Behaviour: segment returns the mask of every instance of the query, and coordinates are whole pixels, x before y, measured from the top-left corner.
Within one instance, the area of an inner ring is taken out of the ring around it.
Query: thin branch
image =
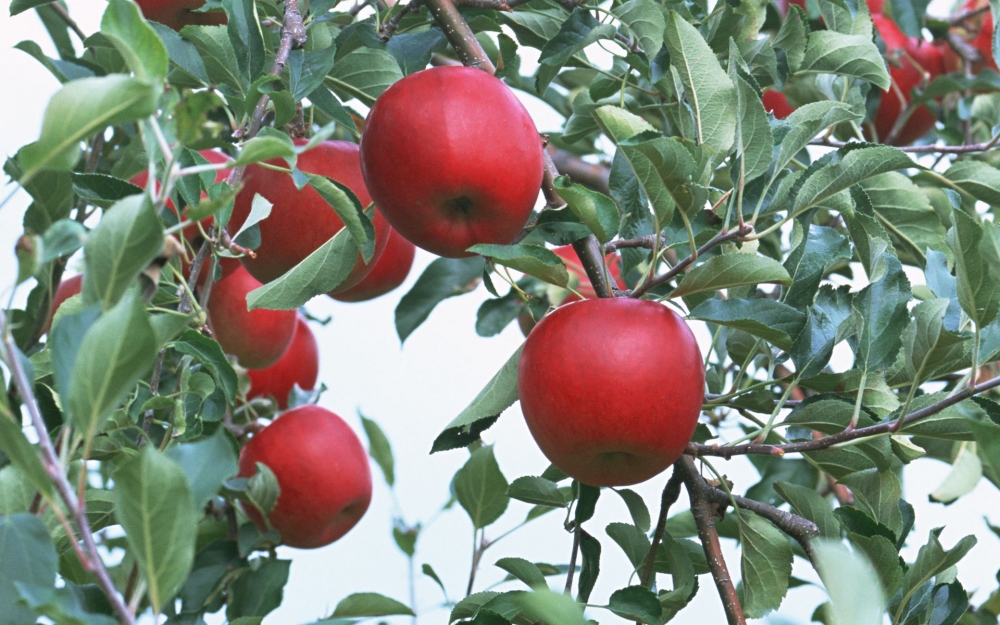
[[[2,338],[4,356],[12,377],[38,436],[45,469],[71,514],[80,532],[84,551],[89,558],[81,563],[96,576],[97,581],[123,625],[135,625],[135,619],[115,587],[102,560],[86,515],[85,504],[77,499],[49,435],[25,372],[17,357],[17,352],[4,311],[0,311],[0,334]]]
[[[53,2],[48,5],[67,25],[77,36],[82,43],[88,38],[83,32],[75,21],[61,5],[59,2]]]
[[[547,148],[553,162],[560,174],[569,176],[574,182],[605,194],[609,194],[609,179],[610,171],[609,167],[587,162],[571,152],[554,147],[550,144]]]
[[[574,579],[576,567],[576,562],[579,552],[582,528],[579,524],[574,524],[573,537],[570,560],[568,565],[567,576],[564,590],[564,594],[570,595]]]
[[[944,145],[930,145],[900,146],[896,149],[910,153],[962,154],[988,151],[994,148],[1000,139],[999,134],[988,142],[956,146]],[[839,148],[847,145],[852,142],[843,142],[828,138],[811,141],[810,145]]]
[[[641,576],[641,586],[650,587],[656,554],[665,531],[665,526],[670,507],[678,500],[683,479],[683,472],[675,466],[672,475],[666,484],[661,496],[661,505],[659,515],[652,539],[650,550],[647,556]]]
[[[424,0],[410,0],[409,4],[405,7],[398,11],[379,28],[379,36],[383,42],[387,42],[394,34],[398,28],[400,23],[408,13],[412,12],[414,13],[419,12],[420,8]]]
[[[681,473],[681,478],[686,484],[691,503],[691,509],[710,570],[720,596],[729,625],[746,625],[746,620],[733,582],[723,556],[717,530],[714,525],[713,515],[708,492],[708,486],[700,476],[691,458],[683,456],[675,465],[675,469]]]
[[[285,11],[280,40],[273,65],[269,74],[280,78],[292,49],[300,47],[305,44],[307,37],[297,0],[285,0]],[[268,94],[263,94],[254,111],[246,137],[250,138],[254,137],[260,129],[269,100]]]
[[[728,459],[738,455],[756,454],[775,456],[782,456],[788,453],[798,453],[828,449],[837,444],[868,437],[892,434],[901,428],[938,413],[947,408],[973,396],[980,394],[1000,386],[1000,376],[965,389],[929,406],[912,412],[901,419],[895,419],[856,429],[846,429],[838,433],[816,439],[783,444],[767,444],[749,443],[730,446],[689,443],[685,453],[691,456],[718,456]]]
[[[670,281],[698,259],[697,258],[712,248],[727,241],[739,239],[751,233],[753,229],[751,225],[746,224],[733,230],[721,232],[697,249],[695,253],[680,261],[665,273],[640,286],[629,293],[630,297],[638,298],[653,288]]]
[[[495,67],[488,57],[469,26],[451,0],[425,0],[426,5],[434,18],[441,26],[450,44],[456,52],[460,61],[465,65],[479,68],[491,74],[495,74]]]
[[[989,11],[991,8],[989,4],[984,5],[984,6],[955,14],[947,19],[950,26],[955,26],[960,25],[965,21]]]

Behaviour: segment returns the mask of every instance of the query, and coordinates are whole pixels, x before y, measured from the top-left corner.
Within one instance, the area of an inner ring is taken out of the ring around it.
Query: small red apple
[[[627,298],[585,299],[559,308],[542,319],[526,339],[518,366],[518,390],[522,411],[532,436],[548,459],[567,475],[592,486],[623,486],[642,482],[662,472],[681,456],[696,427],[704,398],[704,364],[695,338],[686,323],[670,309],[652,301]]]
[[[312,390],[315,386],[318,376],[319,362],[317,341],[303,317],[298,317],[291,342],[284,354],[271,366],[261,369],[249,369],[248,373],[251,383],[248,399],[260,397],[272,397],[281,410],[287,409],[289,396],[296,383],[302,390]]]
[[[388,242],[384,251],[369,273],[356,285],[347,290],[331,295],[334,299],[344,302],[358,302],[370,300],[388,293],[401,285],[405,280],[411,269],[415,255],[415,246],[399,234],[396,230],[392,229],[390,233]]]
[[[533,121],[525,108],[502,81],[478,69],[466,67],[436,67],[411,74],[395,83],[380,96],[369,113],[361,140],[362,171],[373,198],[393,228],[416,245],[438,255],[457,258],[469,256],[467,248],[480,243],[509,244],[522,229],[538,197],[543,168],[542,145]]]
[[[68,299],[73,296],[81,293],[83,276],[81,274],[61,281],[53,296],[48,320],[45,327],[44,333],[48,333],[51,328],[51,324],[59,307]]]
[[[202,12],[196,13],[191,11],[201,7],[205,4],[205,0],[135,0],[144,16],[148,20],[159,22],[175,30],[179,30],[188,25],[218,25],[227,23],[227,15],[221,11]]]
[[[762,102],[766,111],[774,114],[777,119],[785,119],[796,109],[788,101],[784,93],[772,89],[768,89],[762,93]]]
[[[251,164],[246,170],[243,188],[236,197],[231,218],[227,226],[229,233],[235,235],[248,217],[255,194],[259,194],[273,204],[271,215],[259,223],[261,243],[256,250],[256,258],[245,257],[241,259],[250,274],[264,283],[277,279],[331,239],[344,225],[334,209],[309,185],[298,191],[290,175]],[[345,141],[325,141],[298,156],[297,166],[301,171],[326,176],[348,187],[366,208],[372,201],[361,174],[358,145]],[[380,210],[376,209],[373,221],[375,232],[375,250],[370,262],[366,265],[359,254],[357,262],[347,278],[334,292],[344,291],[359,283],[377,262],[387,243],[390,229]],[[270,164],[286,166],[285,162],[276,159]],[[296,145],[303,145],[307,139],[295,139]]]
[[[241,365],[248,368],[261,368],[271,366],[285,353],[291,342],[295,330],[297,314],[295,310],[280,311],[260,309],[247,311],[247,294],[262,285],[240,266],[233,273],[214,284],[207,308],[209,326],[224,352],[235,356]]]
[[[307,405],[289,411],[255,434],[240,454],[238,477],[251,477],[256,471],[256,463],[263,463],[274,473],[281,490],[275,506],[267,519],[287,546],[305,549],[322,547],[336,541],[356,525],[368,508],[372,492],[372,480],[366,451],[352,429],[337,415],[318,406]],[[247,515],[264,530],[263,517],[257,509],[246,505]]]

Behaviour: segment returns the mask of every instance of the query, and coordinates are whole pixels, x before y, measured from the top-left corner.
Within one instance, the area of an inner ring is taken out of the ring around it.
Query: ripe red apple
[[[221,164],[229,160],[228,156],[216,150],[205,150],[198,153],[210,163]],[[183,235],[188,242],[195,243],[202,236],[197,224],[191,224],[183,229]],[[131,178],[129,182],[144,189],[148,181],[148,170],[144,170]],[[216,183],[224,181],[228,178],[231,169],[217,170],[215,179]],[[212,225],[213,217],[209,216],[200,221],[201,227],[207,232]],[[168,199],[166,206],[176,214],[177,210],[172,201]],[[159,191],[159,184],[157,180],[155,188]],[[187,214],[187,208],[183,213]]]
[[[218,25],[227,23],[227,16],[223,11],[217,11],[197,13],[191,11],[201,7],[205,4],[205,0],[135,0],[147,20],[156,21],[178,31],[187,25]]]
[[[334,413],[314,405],[307,405],[289,411],[255,434],[240,454],[238,477],[251,477],[256,471],[255,462],[264,463],[274,474],[281,489],[275,506],[268,516],[271,525],[279,534],[284,545],[305,549],[321,547],[336,541],[356,525],[369,506],[372,490],[372,480],[366,451],[350,427]],[[261,529],[265,528],[261,512],[250,506],[246,506],[246,513]]]
[[[416,245],[438,255],[457,258],[469,256],[467,248],[480,243],[509,244],[521,231],[538,197],[543,168],[542,144],[530,115],[502,81],[479,70],[466,67],[436,67],[411,74],[395,83],[381,95],[370,111],[361,140],[362,171],[373,198],[393,228]]]
[[[686,323],[668,307],[651,301],[628,298],[585,299],[559,308],[542,319],[526,339],[518,366],[518,390],[522,411],[532,436],[548,459],[567,475],[592,486],[623,486],[642,482],[660,473],[680,457],[695,430],[702,405],[704,389],[704,364],[695,338]]]
[[[51,328],[51,324],[59,307],[64,302],[71,297],[82,292],[82,282],[83,276],[81,274],[61,281],[53,296],[48,320],[45,327],[44,333],[47,333]]]
[[[334,210],[310,185],[297,190],[290,175],[251,164],[246,170],[243,188],[237,196],[227,230],[234,236],[248,217],[255,194],[259,194],[273,204],[271,215],[259,223],[261,242],[256,251],[256,258],[243,257],[242,262],[251,274],[265,284],[280,277],[333,237],[345,226]],[[357,144],[344,141],[325,141],[298,156],[297,166],[301,171],[326,176],[348,187],[366,208],[372,201],[362,177]],[[376,209],[373,221],[375,232],[375,251],[370,262],[366,265],[359,254],[357,262],[347,278],[334,292],[344,291],[359,283],[377,262],[387,243],[390,229],[380,210]],[[284,161],[275,160],[270,164],[286,166]],[[307,139],[294,139],[297,145],[305,144]]]
[[[768,89],[762,93],[762,102],[766,111],[774,114],[777,119],[785,119],[796,109],[788,101],[784,93],[772,89]]]
[[[356,285],[347,290],[331,295],[334,299],[344,302],[358,302],[370,300],[388,293],[401,285],[405,280],[411,269],[415,254],[415,246],[399,234],[396,230],[392,229],[390,233],[388,242],[384,251],[369,273]]]
[[[289,347],[295,330],[297,314],[295,310],[280,311],[260,309],[247,311],[247,294],[262,285],[240,266],[233,273],[214,284],[207,308],[209,326],[224,352],[235,356],[241,365],[248,368],[263,368],[274,364]]]
[[[941,48],[920,39],[907,37],[892,20],[880,14],[872,14],[872,21],[886,45],[890,76],[893,84],[882,96],[874,121],[875,131],[879,140],[886,142],[902,112],[909,105],[913,88],[946,72],[944,54]],[[935,126],[936,118],[928,107],[921,105],[912,112],[891,141],[892,145],[909,145],[929,132]]]
[[[280,409],[287,409],[289,396],[296,383],[301,389],[312,390],[315,386],[318,376],[319,362],[317,341],[303,317],[298,317],[291,342],[284,354],[271,366],[261,369],[249,369],[247,373],[252,383],[247,398],[272,397]]]

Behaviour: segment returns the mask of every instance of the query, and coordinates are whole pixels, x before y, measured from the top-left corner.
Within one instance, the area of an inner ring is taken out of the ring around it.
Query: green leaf
[[[783,265],[791,278],[791,283],[781,296],[783,302],[798,309],[803,310],[813,304],[819,286],[829,268],[834,265],[851,259],[852,252],[847,238],[832,228],[812,224],[808,219],[797,220],[792,239],[792,249]]]
[[[538,591],[520,594],[510,599],[523,609],[523,614],[530,618],[560,625],[588,625],[583,615],[583,607],[569,596],[546,590]]]
[[[612,9],[612,13],[626,26],[634,33],[647,58],[651,60],[656,57],[663,45],[664,31],[666,25],[660,5],[652,0],[630,0]]]
[[[437,259],[430,263],[408,293],[403,296],[395,310],[395,320],[397,332],[402,343],[418,327],[424,322],[436,305],[445,299],[470,292],[478,285],[483,273],[484,262],[482,258],[473,257],[461,259]]]
[[[647,557],[651,547],[650,541],[645,532],[633,525],[625,523],[611,523],[606,528],[606,532],[625,553],[632,565],[634,571],[638,571]]]
[[[358,256],[358,250],[350,233],[343,228],[328,241],[313,252],[297,265],[280,277],[250,292],[247,296],[248,309],[293,310],[303,305],[315,296],[332,291],[341,284],[356,264]]]
[[[787,592],[793,557],[791,548],[784,534],[763,518],[749,511],[740,511],[739,531],[742,549],[741,566],[744,611],[749,618],[759,618],[779,607]]]
[[[240,76],[239,65],[232,42],[229,37],[226,26],[201,26],[197,27],[184,27],[184,37],[194,43],[199,53],[210,82],[226,84],[241,96],[245,96],[250,87],[250,82]]]
[[[688,316],[692,319],[699,319],[745,331],[757,337],[762,338],[783,350],[791,349],[794,339],[800,332],[805,322],[805,315],[791,307],[769,299],[708,299],[694,308]]]
[[[615,27],[610,24],[601,24],[589,11],[582,7],[576,7],[570,17],[564,21],[558,33],[545,44],[541,51],[539,62],[545,65],[558,67],[564,64],[575,55],[581,52],[588,46],[602,39],[613,39],[615,34]]]
[[[147,584],[150,602],[155,612],[159,612],[178,590],[187,578],[193,564],[199,512],[195,507],[192,492],[183,469],[175,462],[147,444],[140,454],[123,462],[114,473],[115,515],[125,531],[130,549]]]
[[[107,209],[115,202],[130,196],[142,193],[143,189],[127,181],[108,175],[95,173],[91,174],[72,172],[72,180],[73,190],[79,197]]]
[[[866,179],[882,173],[915,167],[916,165],[905,152],[893,147],[873,144],[862,144],[861,147],[840,148],[829,164],[807,171],[801,182],[792,204],[791,213],[796,215],[808,208],[819,204],[837,194]]]
[[[580,544],[581,566],[578,581],[578,592],[577,601],[584,603],[588,602],[600,571],[601,542],[582,529],[577,529],[580,533]]]
[[[479,254],[490,259],[495,263],[502,265],[558,286],[566,287],[569,280],[568,272],[564,263],[556,254],[544,247],[535,245],[519,244],[511,245],[479,244],[471,247],[468,251]]]
[[[803,378],[811,377],[820,373],[831,358],[834,346],[856,331],[848,286],[836,290],[825,284],[820,290],[815,299],[814,304],[807,309],[806,321],[801,332],[795,340],[790,353]]]
[[[20,425],[3,414],[4,410],[0,406],[0,448],[10,462],[19,468],[29,483],[48,499],[53,497],[52,481],[49,477],[35,448],[26,438]]]
[[[976,537],[971,535],[964,537],[951,550],[945,550],[939,542],[940,528],[931,531],[927,544],[920,548],[916,560],[904,574],[902,590],[903,597],[899,604],[897,615],[901,614],[920,587],[932,579],[941,572],[955,565],[968,553],[977,542]]]
[[[554,185],[562,199],[566,201],[572,211],[595,235],[602,244],[609,241],[617,234],[620,218],[617,207],[612,199],[603,194],[572,182],[569,176],[560,176],[554,180]]]
[[[393,56],[383,50],[361,47],[338,59],[328,77],[328,83],[336,90],[343,100],[355,98],[367,106],[374,104],[376,98],[391,85],[403,77],[399,66]]]
[[[884,91],[889,89],[891,81],[884,59],[870,36],[840,33],[829,30],[818,30],[810,33],[805,54],[800,71],[808,73],[828,73],[866,80]]]
[[[1000,282],[997,278],[996,268],[991,266],[990,247],[993,240],[999,234],[992,224],[981,224],[971,217],[961,211],[953,211],[953,227],[948,231],[947,240],[954,253],[958,300],[962,308],[979,328],[987,325],[995,318],[1000,310]]]
[[[746,285],[753,285],[763,283],[774,283],[786,285],[791,284],[791,278],[785,268],[778,262],[770,258],[753,254],[731,253],[712,257],[707,262],[697,265],[683,277],[678,286],[672,293],[670,297],[678,297],[700,292],[712,291]]]
[[[255,137],[246,142],[237,156],[235,166],[241,166],[277,158],[283,158],[289,161],[290,166],[294,166],[297,154],[295,147],[290,138],[282,133],[274,133]],[[244,224],[241,228],[241,232],[250,226]]]
[[[854,295],[852,305],[861,328],[850,342],[856,357],[856,367],[865,370],[877,370],[886,369],[892,365],[902,345],[902,334],[909,321],[907,305],[911,297],[910,284],[897,258],[887,253],[883,259],[886,269],[882,278],[870,284]]]
[[[105,311],[114,306],[134,282],[136,278],[163,249],[163,229],[146,194],[128,197],[118,202],[109,210],[90,234],[84,247],[84,258],[85,268],[82,289],[84,303],[99,302]]]
[[[841,542],[823,541],[815,545],[816,557],[816,567],[831,599],[828,610],[832,619],[828,625],[882,625],[884,618],[884,601],[880,584],[871,565],[864,557],[847,549]]]
[[[651,520],[647,506],[640,495],[631,489],[623,488],[625,489],[613,489],[623,500],[626,504],[628,508],[634,524],[637,527],[643,532],[648,532],[650,528]]]
[[[49,589],[55,583],[58,558],[45,525],[34,515],[26,512],[5,516],[0,514],[0,613],[8,624],[34,623],[37,617],[30,608],[20,602],[18,588]]]
[[[127,0],[111,0],[101,20],[101,34],[114,45],[115,49],[121,54],[128,66],[139,80],[154,85],[165,78],[168,70],[169,60],[166,48],[154,29],[142,17],[138,5]]]
[[[1000,206],[1000,170],[983,161],[973,160],[963,160],[957,162],[944,172],[944,176],[975,198],[993,206]]]
[[[821,537],[839,541],[841,535],[840,525],[833,513],[829,502],[814,489],[788,482],[776,482],[774,486],[775,490],[789,503],[795,513],[815,523],[819,529]]]
[[[422,70],[427,66],[434,52],[439,52],[447,47],[447,40],[444,34],[440,29],[432,27],[418,32],[396,33],[386,44],[386,49],[397,61],[402,71],[406,75]]]
[[[735,138],[737,113],[736,88],[699,31],[673,10],[666,14],[665,46],[670,55],[671,66],[677,70],[684,87],[686,98],[694,116],[697,141],[706,145],[720,155],[727,153],[732,146]]]
[[[497,561],[495,565],[526,584],[533,589],[549,589],[543,573],[536,565],[527,560],[517,557],[506,557]]]
[[[227,16],[227,33],[234,50],[238,68],[246,82],[250,82],[256,79],[261,73],[264,67],[265,59],[264,41],[255,14],[255,4],[253,0],[222,0]]]
[[[955,458],[952,463],[952,467],[939,486],[928,496],[931,501],[949,504],[970,493],[975,487],[983,476],[983,464],[977,454],[976,443],[971,442],[959,444],[959,449]]]
[[[860,116],[842,103],[825,100],[804,105],[796,109],[785,121],[790,129],[781,142],[775,162],[772,179],[776,177],[808,143],[824,130],[840,123],[859,120]]]
[[[913,310],[914,321],[909,325],[903,339],[906,362],[906,372],[909,380],[918,385],[943,373],[949,372],[964,365],[965,347],[967,339],[947,331],[944,327],[944,321],[950,302],[943,298],[936,298],[919,303]]]
[[[436,439],[432,447],[432,453],[466,446],[478,439],[481,432],[493,424],[503,411],[510,407],[518,399],[517,380],[518,364],[523,344],[505,363],[501,368],[465,409],[454,419],[450,422]]]
[[[166,455],[180,466],[184,473],[190,486],[195,508],[201,510],[209,500],[217,494],[222,483],[237,473],[237,452],[225,433],[224,428],[220,428],[213,435],[199,441],[179,444],[168,449]]]
[[[147,375],[156,360],[158,348],[149,318],[136,291],[132,291],[98,319],[86,332],[80,344],[71,375],[67,403],[71,418],[88,445],[103,423],[132,390],[138,381]]]
[[[380,468],[388,485],[392,487],[395,481],[393,453],[388,439],[382,429],[374,420],[367,418],[359,413],[363,427],[369,442],[369,454]]]
[[[264,617],[279,606],[283,599],[283,589],[287,582],[290,570],[291,560],[282,560],[274,558],[268,558],[261,561],[260,566],[237,577],[231,586],[226,613],[231,625],[238,625],[238,621],[246,621],[253,617],[258,617],[255,622],[259,625],[260,617]]]
[[[865,180],[860,184],[871,200],[873,210],[880,221],[891,234],[896,244],[897,249],[905,249],[921,259],[928,248],[944,252],[949,251],[945,239],[946,230],[939,215],[932,206],[926,195],[906,176],[897,172],[889,172]]]
[[[509,486],[496,461],[492,446],[484,446],[473,452],[466,464],[455,474],[453,485],[455,495],[459,503],[466,511],[477,529],[485,527],[496,521],[507,508],[509,501],[507,491]]]
[[[737,107],[736,155],[741,158],[739,174],[744,181],[749,181],[767,172],[771,162],[774,141],[768,116],[757,90],[737,72],[742,62],[735,41],[730,40],[729,76],[736,86]]]
[[[373,617],[399,615],[414,616],[413,611],[403,603],[377,593],[364,592],[350,595],[339,602],[333,612],[332,617],[349,617],[353,618],[364,617]]]
[[[375,233],[371,220],[365,213],[360,201],[348,187],[323,176],[306,173],[309,183],[334,210],[345,225],[366,263],[370,262],[375,249]]]
[[[507,492],[508,497],[529,503],[540,505],[565,508],[567,504],[556,483],[542,477],[524,476],[516,479],[512,482]]]
[[[18,154],[23,173],[19,181],[23,186],[42,169],[71,170],[76,164],[80,155],[80,142],[109,126],[119,125],[155,114],[157,107],[158,89],[138,79],[118,74],[75,80],[64,85],[49,101],[44,115],[40,140],[22,148]]]
[[[631,586],[614,591],[609,599],[608,609],[623,618],[630,620],[637,620],[650,625],[660,625],[662,608],[656,594],[642,586]]]
[[[30,9],[48,4],[50,3],[46,0],[12,0],[10,4],[10,16],[12,17]]]
[[[222,388],[228,402],[233,403],[238,392],[238,379],[234,369],[217,342],[194,330],[187,330],[170,346],[181,354],[190,355],[209,370],[218,386]]]
[[[888,528],[898,537],[903,529],[903,522],[898,503],[902,498],[902,490],[899,480],[892,471],[881,471],[872,469],[855,473],[840,479],[839,482],[849,487],[855,496],[857,502],[877,521]]]

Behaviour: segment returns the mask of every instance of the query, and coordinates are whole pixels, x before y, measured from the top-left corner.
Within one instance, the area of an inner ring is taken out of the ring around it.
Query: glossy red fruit
[[[888,142],[898,119],[911,100],[913,89],[946,72],[945,59],[941,48],[920,39],[907,37],[892,20],[880,14],[873,14],[872,20],[886,47],[886,54],[889,60],[889,70],[893,85],[882,96],[874,121],[875,131],[880,142]],[[909,145],[929,132],[935,125],[936,119],[929,107],[921,105],[914,110],[889,142],[893,145]]]
[[[370,300],[386,294],[400,286],[405,280],[411,269],[415,255],[415,246],[393,229],[390,233],[388,242],[384,251],[369,273],[354,287],[332,295],[334,299],[344,302],[358,302]]]
[[[201,7],[205,4],[205,0],[135,0],[146,19],[158,22],[178,31],[186,25],[218,25],[227,23],[227,15],[222,11],[216,11],[197,13],[191,11]]]
[[[198,153],[210,163],[219,164],[229,161],[228,156],[216,150],[205,150]],[[202,237],[197,224],[191,224],[183,229],[183,233],[186,240],[193,243]],[[144,170],[131,178],[129,182],[145,189],[148,179],[148,171]],[[215,183],[222,182],[228,178],[230,172],[229,168],[216,171]],[[212,225],[213,217],[209,216],[200,221],[201,227],[207,232]],[[176,214],[177,210],[172,201],[168,199],[166,206]],[[159,190],[159,185],[157,181],[155,189]]]
[[[762,97],[762,102],[766,111],[774,114],[777,119],[786,119],[796,108],[790,105],[785,94],[781,92],[770,89],[763,92]]]
[[[370,111],[361,140],[362,167],[369,190],[390,224],[415,245],[438,255],[457,258],[471,255],[465,249],[480,243],[508,244],[521,231],[538,197],[543,167],[542,145],[530,114],[502,81],[479,70],[466,67],[437,67],[417,72],[398,81],[382,94]]]
[[[269,367],[261,369],[248,369],[251,384],[247,399],[272,397],[280,409],[287,409],[290,394],[296,384],[303,390],[312,390],[315,386],[318,376],[319,362],[318,347],[315,337],[303,317],[298,317],[291,343],[283,355]]]
[[[663,471],[680,457],[695,430],[703,401],[704,367],[696,340],[686,323],[668,307],[646,300],[621,298],[584,300],[559,308],[542,319],[525,341],[518,368],[518,391],[525,420],[540,449],[555,466],[576,480],[595,486],[623,486],[643,482]]]
[[[227,226],[229,233],[235,235],[248,217],[255,194],[259,194],[273,204],[270,216],[259,223],[261,245],[255,250],[256,258],[243,257],[242,262],[252,276],[264,283],[274,280],[288,271],[332,238],[345,226],[335,211],[310,185],[298,191],[290,175],[251,164],[246,170],[243,188],[236,197],[231,218]],[[298,156],[297,168],[304,172],[326,176],[348,187],[366,208],[372,201],[362,177],[357,144],[343,141],[325,141]],[[376,209],[373,221],[375,232],[375,250],[370,263],[365,264],[359,254],[357,262],[347,278],[334,292],[344,291],[359,283],[369,272],[385,249],[390,229],[381,212]],[[273,160],[272,164],[286,166],[285,161]],[[296,145],[303,145],[307,139],[295,139]]]
[[[372,480],[366,451],[350,427],[338,415],[317,406],[309,405],[294,409],[278,417],[273,423],[256,433],[240,453],[238,477],[249,477],[256,473],[256,462],[266,464],[278,480],[280,491],[275,507],[268,516],[269,523],[279,534],[284,545],[305,549],[322,547],[336,541],[357,524],[369,506],[372,490]],[[247,514],[261,529],[265,528],[261,513],[250,505],[245,507]]]
[[[295,330],[297,311],[279,311],[259,309],[247,311],[247,294],[262,285],[240,266],[230,275],[214,284],[207,308],[209,326],[224,352],[235,356],[242,366],[248,368],[261,368],[271,366],[285,353],[291,342]]]
[[[82,274],[61,281],[54,294],[50,308],[49,320],[47,321],[44,332],[47,333],[51,328],[51,324],[59,307],[64,302],[71,297],[82,292],[82,281],[83,277]]]

